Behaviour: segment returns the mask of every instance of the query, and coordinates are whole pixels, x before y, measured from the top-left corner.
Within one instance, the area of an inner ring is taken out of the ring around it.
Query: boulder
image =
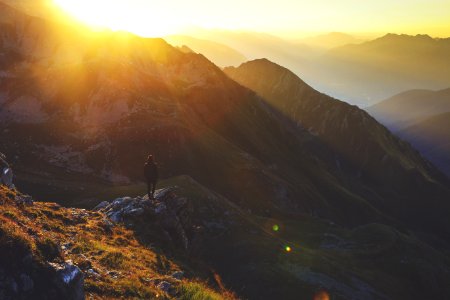
[[[163,189],[157,190],[155,194],[155,199],[150,199],[146,196],[132,198],[128,197],[117,198],[111,202],[101,202],[95,209],[106,214],[108,220],[114,224],[121,223],[130,228],[136,227],[141,229],[143,225],[150,225],[160,229],[164,240],[175,243],[183,247],[183,249],[188,250],[189,246],[188,232],[194,232],[191,218],[192,212],[190,203],[187,198],[177,196],[175,192],[177,188],[172,187]]]
[[[171,276],[173,278],[178,280],[182,280],[184,277],[184,272],[182,271],[178,271],[174,272]]]
[[[62,264],[50,263],[50,264],[56,272],[56,276],[54,280],[54,284],[60,291],[64,295],[65,299],[72,300],[85,300],[84,285],[84,276],[81,270],[70,261],[68,261]]]
[[[32,197],[28,195],[17,195],[15,198],[15,202],[20,205],[31,206],[32,206],[34,202]]]
[[[23,292],[26,293],[30,292],[34,287],[34,283],[30,276],[29,276],[26,274],[21,274],[20,277],[20,287]]]
[[[170,293],[169,292],[172,286],[172,284],[166,281],[161,281],[157,286],[158,289],[166,293]]]
[[[96,207],[92,210],[97,211],[101,210],[107,207],[110,203],[108,201],[104,201],[102,202],[96,206]]]

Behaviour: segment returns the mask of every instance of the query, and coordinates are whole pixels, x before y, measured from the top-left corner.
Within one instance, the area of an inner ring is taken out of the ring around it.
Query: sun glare
[[[122,30],[145,36],[159,37],[173,33],[181,29],[181,25],[176,23],[167,12],[157,10],[156,5],[153,11],[147,10],[143,10],[142,6],[136,5],[136,2],[131,1],[109,0],[53,0],[57,6],[70,16],[96,29],[110,29],[115,31]]]

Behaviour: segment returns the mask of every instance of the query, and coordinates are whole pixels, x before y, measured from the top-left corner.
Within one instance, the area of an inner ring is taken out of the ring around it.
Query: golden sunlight
[[[177,23],[170,15],[168,11],[155,6],[152,10],[148,9],[144,10],[137,3],[132,1],[106,0],[53,0],[57,6],[70,16],[96,29],[110,29],[115,31],[122,30],[132,32],[140,35],[158,37],[174,33],[182,29],[181,24]]]

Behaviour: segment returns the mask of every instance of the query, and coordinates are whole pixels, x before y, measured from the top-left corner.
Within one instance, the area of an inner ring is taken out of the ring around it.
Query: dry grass
[[[207,283],[191,282],[187,280],[177,281],[168,275],[183,268],[171,259],[160,253],[156,254],[153,250],[140,244],[132,231],[119,226],[112,228],[112,232],[106,232],[102,214],[78,209],[67,209],[52,203],[37,203],[29,207],[19,207],[14,202],[15,192],[0,186],[0,242],[1,256],[13,258],[8,260],[13,262],[31,251],[33,256],[43,261],[71,260],[81,268],[85,274],[85,288],[88,299],[160,299],[171,298],[156,287],[157,283],[162,280],[172,282],[181,297],[188,300],[191,295],[195,299],[224,299],[220,294],[207,287]],[[165,261],[163,269],[159,267],[161,261]]]

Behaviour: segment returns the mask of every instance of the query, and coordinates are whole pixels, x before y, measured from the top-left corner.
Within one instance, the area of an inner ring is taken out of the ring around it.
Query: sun
[[[96,29],[102,29],[106,28],[116,31],[120,30],[129,31],[139,35],[151,37],[160,37],[177,32],[181,29],[182,25],[176,22],[170,15],[168,10],[163,7],[155,7],[150,10],[148,6],[139,5],[139,1],[128,0],[53,0],[54,4],[70,16]]]

